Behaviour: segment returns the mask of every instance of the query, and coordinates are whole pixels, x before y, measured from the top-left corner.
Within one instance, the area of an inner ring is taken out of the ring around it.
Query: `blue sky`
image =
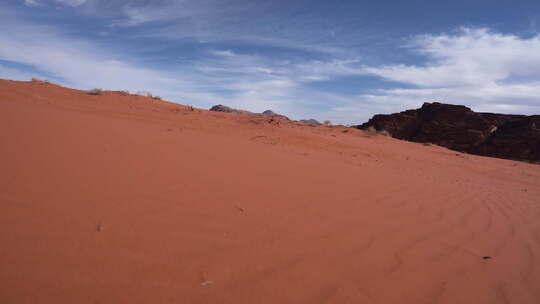
[[[207,108],[216,103],[258,112],[270,109],[296,119],[313,118],[341,123],[360,123],[377,113],[389,113],[417,107],[425,102],[438,101],[466,105],[478,111],[533,114],[540,114],[540,1],[472,0],[441,1],[437,0],[322,1],[308,0],[269,1],[221,0],[10,0],[0,3],[0,78],[27,80],[32,77],[45,78],[66,86],[84,89],[99,88],[116,90],[147,91],[171,101]]]

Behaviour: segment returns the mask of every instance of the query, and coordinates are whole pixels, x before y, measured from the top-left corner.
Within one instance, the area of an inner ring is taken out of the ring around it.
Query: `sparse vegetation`
[[[156,95],[155,97],[152,93],[145,91],[139,91],[135,94],[142,96],[148,97],[154,99],[159,100],[163,99],[161,97]]]
[[[104,94],[104,93],[103,89],[97,88],[95,88],[91,90],[88,93],[91,95],[100,95]]]
[[[47,80],[37,78],[33,77],[35,78],[31,78],[31,82],[36,83],[46,84],[51,83]]]
[[[375,134],[386,136],[391,136],[391,134],[387,131],[383,129],[381,130],[376,130],[375,127],[371,126],[367,128],[369,129],[364,130],[369,134],[370,134],[376,135]]]
[[[156,100],[162,100],[162,97],[160,96],[154,95],[151,93],[147,91],[138,91],[134,94],[141,96],[147,97]]]
[[[322,123],[326,126],[331,126],[331,121],[330,120],[326,120]]]
[[[365,130],[365,131],[370,134],[376,134],[377,130],[372,126],[371,126],[369,127]]]
[[[123,90],[124,91],[120,91],[121,96],[122,95],[126,95],[124,96],[130,95],[129,91]]]
[[[386,130],[381,130],[377,132],[379,134],[385,136],[391,137],[391,134]]]
[[[152,94],[146,91],[138,91],[137,90],[136,95],[148,97],[152,96]]]

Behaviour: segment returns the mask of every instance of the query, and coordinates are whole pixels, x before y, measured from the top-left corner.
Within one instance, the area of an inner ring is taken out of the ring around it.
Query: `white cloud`
[[[212,22],[212,18],[207,17],[216,11],[217,7],[222,1],[210,0],[200,0],[196,1],[188,0],[178,0],[176,1],[148,1],[143,4],[139,2],[130,3],[128,2],[120,7],[121,14],[120,18],[113,24],[120,26],[138,26],[146,23],[159,21],[160,22],[175,20],[183,20],[188,22],[180,22],[181,27],[176,31],[184,29],[190,32],[199,24],[204,24]],[[62,1],[70,1],[68,0],[59,0]]]
[[[83,4],[88,1],[86,0],[56,0],[57,3],[65,4],[71,6],[75,7]]]
[[[13,31],[0,34],[0,59],[29,66],[54,77],[60,84],[81,89],[101,88],[136,92],[142,90],[148,91],[174,101],[204,107],[220,103],[253,111],[272,109],[294,117],[305,118],[305,110],[302,106],[320,99],[309,93],[303,91],[301,79],[292,74],[286,63],[281,63],[277,68],[272,68],[272,62],[255,55],[237,54],[230,50],[217,50],[211,51],[212,56],[204,60],[207,69],[195,65],[187,65],[176,73],[157,70],[139,65],[124,54],[120,54],[87,41],[64,36],[52,28],[12,22],[8,24]],[[12,79],[29,79],[34,76],[46,77],[14,68],[1,67],[0,76]],[[290,68],[300,69],[290,64]],[[229,93],[216,92],[225,90]]]
[[[8,61],[30,66],[59,80],[60,84],[72,87],[84,89],[98,88],[135,91],[145,90],[175,100],[191,99],[205,106],[210,102],[217,99],[217,96],[204,92],[200,87],[201,81],[191,80],[189,74],[182,77],[139,65],[125,56],[103,48],[98,47],[87,41],[67,38],[51,29],[51,28],[11,22],[8,27],[13,31],[3,33],[0,37],[0,60]],[[20,69],[3,67],[1,74],[11,78],[19,79],[24,78],[29,79],[33,75]]]
[[[419,65],[390,65],[378,67],[366,67],[365,72],[387,80],[415,86],[415,88],[381,90],[375,95],[364,95],[357,98],[385,103],[401,100],[400,105],[419,105],[426,101],[438,100],[458,104],[464,104],[480,111],[493,111],[504,110],[504,112],[538,113],[540,108],[540,35],[525,38],[510,34],[495,33],[487,29],[477,29],[463,28],[455,35],[425,35],[417,37],[410,46],[415,51],[427,57],[427,63]]]
[[[234,51],[229,50],[212,50],[208,52],[216,56],[233,57],[237,55],[233,52]]]
[[[138,64],[133,58],[104,47],[99,47],[89,41],[80,40],[66,36],[49,27],[1,21],[0,25],[13,30],[0,34],[0,59],[25,64],[64,80],[62,84],[86,89],[97,87],[135,91],[145,90],[173,100],[204,107],[220,103],[252,111],[274,110],[294,118],[330,119],[335,122],[360,123],[377,113],[390,113],[420,106],[423,102],[438,101],[469,105],[474,110],[517,113],[540,113],[540,36],[526,37],[491,32],[486,29],[464,29],[452,35],[427,35],[416,37],[409,47],[413,51],[425,56],[426,61],[417,65],[366,66],[358,56],[328,60],[283,60],[226,48],[207,50],[200,60],[187,62],[170,73]],[[345,76],[357,76],[372,75],[397,83],[393,89],[373,90],[368,94],[344,95],[320,91],[305,85],[309,83],[330,80]],[[0,66],[0,76],[18,79],[31,77],[28,72]]]
[[[35,73],[26,72],[21,70],[8,67],[5,66],[0,64],[0,78],[14,80],[18,80],[23,81],[31,79],[33,77],[40,76],[42,76]]]
[[[36,0],[24,0],[24,4],[29,7],[33,7],[38,6],[41,4]]]
[[[160,17],[164,17],[161,13],[153,11],[148,11],[144,9],[139,8],[135,8],[127,5],[123,8],[123,12],[125,16],[125,19],[120,21],[115,22],[114,25],[127,26],[133,26],[161,19]]]
[[[415,85],[421,87],[446,87],[472,85],[486,85],[519,77],[526,79],[540,79],[540,37],[523,38],[513,35],[508,35],[493,33],[486,29],[473,29],[463,28],[458,35],[451,36],[447,35],[434,36],[428,35],[417,37],[412,45],[419,53],[428,56],[428,63],[420,66],[396,65],[366,68],[366,72],[394,81]]]
[[[88,1],[86,0],[56,0],[56,4],[57,3],[63,4],[75,7],[78,6],[85,4]],[[24,4],[29,7],[34,7],[42,5],[42,4],[40,1],[36,0],[24,0]]]

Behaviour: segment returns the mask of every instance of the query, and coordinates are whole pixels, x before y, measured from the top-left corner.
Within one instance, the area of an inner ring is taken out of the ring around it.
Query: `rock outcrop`
[[[377,130],[386,130],[395,138],[417,142],[427,142],[437,144],[455,150],[480,155],[519,160],[534,161],[540,161],[540,115],[531,116],[485,113],[476,113],[466,106],[437,103],[425,103],[421,108],[388,115],[376,115],[366,123],[356,127],[360,129],[367,129],[371,126]]]
[[[210,108],[210,111],[220,112],[231,113],[249,113],[251,112],[236,109],[223,105],[219,104],[221,105],[216,105]]]
[[[289,120],[289,118],[283,115],[279,114],[276,113],[270,110],[267,110],[261,113],[262,116],[277,117],[282,118],[288,120]]]
[[[210,108],[210,111],[223,112],[227,113],[248,114],[260,116],[275,117],[283,118],[284,119],[289,120],[289,118],[283,115],[279,114],[276,113],[270,110],[267,110],[261,113],[255,113],[243,110],[240,110],[236,109],[226,106],[219,104],[221,105],[216,105]]]

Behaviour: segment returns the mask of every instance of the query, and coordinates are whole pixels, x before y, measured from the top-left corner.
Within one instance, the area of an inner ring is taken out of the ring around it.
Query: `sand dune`
[[[143,97],[110,92],[98,96],[49,84],[0,80],[0,303],[449,303],[540,303],[540,165],[462,154],[436,146],[412,143],[341,127],[309,126],[305,124],[239,114],[216,113]]]

